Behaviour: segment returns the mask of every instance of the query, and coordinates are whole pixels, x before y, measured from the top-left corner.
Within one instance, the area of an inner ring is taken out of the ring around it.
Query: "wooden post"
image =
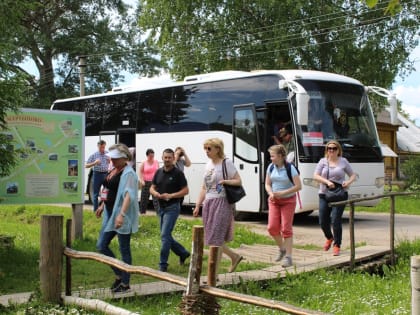
[[[394,245],[395,225],[395,196],[392,195],[391,197],[390,210],[390,241],[391,261],[391,265],[394,266],[395,264],[395,250]]]
[[[412,256],[411,259],[411,286],[412,290],[411,307],[412,311],[411,314],[414,315],[420,315],[420,256]]]
[[[40,260],[39,264],[40,274],[40,285],[41,297],[44,301],[52,303],[60,303],[61,301],[62,264],[63,250],[63,215],[41,215],[40,246]]]
[[[83,204],[72,204],[72,223],[73,221],[72,230],[72,240],[79,239],[79,240],[83,239]]]
[[[350,270],[353,270],[355,266],[355,245],[354,226],[354,203],[350,201],[349,225],[350,233],[350,247],[351,251],[350,260]]]
[[[217,271],[218,267],[218,263],[219,259],[218,260],[219,251],[219,247],[217,246],[211,246],[209,247],[208,268],[207,280],[209,286],[216,286]]]
[[[190,263],[188,276],[187,280],[186,295],[197,294],[199,293],[200,278],[202,269],[203,252],[204,242],[204,230],[203,226],[193,226],[192,241],[192,253]]]
[[[66,272],[65,291],[65,295],[67,296],[71,296],[71,274],[72,276],[71,267],[71,257],[67,256],[66,257]],[[69,219],[66,222],[66,246],[71,249],[72,231],[72,221],[73,220]]]

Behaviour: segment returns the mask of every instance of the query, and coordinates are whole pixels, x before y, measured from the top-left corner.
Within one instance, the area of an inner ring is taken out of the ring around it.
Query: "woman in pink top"
[[[141,192],[141,196],[139,205],[139,209],[140,213],[145,213],[146,211],[150,195],[150,188],[155,173],[159,167],[158,161],[154,159],[154,151],[151,149],[147,149],[146,154],[147,159],[142,162],[139,168],[139,179],[142,187]],[[158,201],[152,195],[153,206],[156,212],[158,212],[159,206]]]

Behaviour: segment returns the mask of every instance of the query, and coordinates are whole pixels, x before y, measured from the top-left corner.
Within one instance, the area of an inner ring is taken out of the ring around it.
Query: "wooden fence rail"
[[[200,284],[200,275],[202,267],[203,247],[203,226],[193,226],[193,247],[188,279],[146,267],[129,265],[117,259],[93,252],[77,251],[69,247],[71,236],[69,232],[66,233],[67,242],[67,246],[63,246],[63,216],[59,215],[43,215],[41,218],[41,244],[40,271],[41,291],[42,297],[46,302],[60,303],[61,299],[62,257],[65,256],[67,260],[66,265],[66,288],[65,292],[66,296],[71,296],[71,259],[84,259],[93,260],[111,266],[116,267],[130,273],[145,275],[178,285],[186,287],[189,293],[196,294],[204,293],[210,296],[228,299],[239,302],[283,311],[290,314],[306,315],[313,314],[325,314],[320,312],[304,309],[278,301],[251,296]],[[209,275],[209,279],[215,282],[216,274]],[[72,223],[68,219],[66,227],[71,230]],[[208,258],[216,262],[217,256]],[[210,252],[217,253],[218,251],[211,248]]]
[[[182,286],[187,287],[188,283],[193,288],[195,282],[199,281],[197,287],[198,292],[205,293],[215,297],[219,297],[235,301],[272,309],[280,310],[290,314],[306,315],[313,314],[325,314],[325,313],[304,309],[285,303],[277,301],[248,295],[242,294],[205,285],[199,285],[201,267],[193,262],[202,262],[203,251],[203,247],[199,245],[203,243],[203,234],[201,226],[193,226],[193,243],[198,244],[193,248],[190,265],[190,271],[188,279],[171,274],[166,272],[162,272],[148,267],[129,265],[117,259],[93,252],[77,251],[65,246],[63,254],[67,257],[74,259],[87,259],[96,261],[111,266],[116,267],[124,271],[134,274],[139,274],[151,277]],[[71,291],[67,287],[66,292]],[[197,252],[196,248],[202,252]],[[209,261],[213,258],[209,256]],[[214,261],[218,257],[213,257]],[[209,251],[216,253],[218,251]],[[189,279],[192,279],[190,284]],[[211,276],[215,279],[217,277]]]
[[[66,245],[63,249],[62,229],[63,221],[62,216],[46,215],[41,217],[40,281],[41,293],[45,301],[56,303],[60,301],[61,291],[62,256],[66,256],[66,288],[65,292],[66,296],[71,296],[71,259],[89,259],[115,267],[130,273],[145,275],[178,285],[186,287],[186,294],[196,294],[204,293],[214,297],[219,297],[263,307],[279,310],[291,314],[324,314],[320,312],[300,308],[281,302],[242,294],[212,287],[217,282],[214,267],[209,263],[208,278],[208,285],[200,285],[203,253],[203,226],[193,226],[193,244],[188,279],[146,267],[129,265],[117,259],[93,252],[77,251],[71,248],[71,220],[67,221]],[[349,225],[350,231],[350,245],[351,249],[350,266],[352,270],[355,266],[354,212],[354,205],[359,202],[384,198],[391,198],[390,213],[390,237],[391,263],[395,264],[394,236],[395,224],[395,196],[413,195],[416,193],[391,192],[383,195],[361,198],[357,198],[328,204],[331,205],[350,205]],[[217,248],[210,248],[209,262],[217,260]]]
[[[395,201],[395,197],[398,196],[416,195],[416,193],[404,192],[390,192],[390,193],[361,198],[355,198],[337,202],[329,203],[330,206],[339,205],[350,205],[349,220],[350,244],[351,253],[350,256],[350,269],[353,270],[355,266],[355,243],[354,220],[354,205],[359,202],[379,199],[386,198],[391,198],[390,211],[390,242],[391,260],[391,264],[395,266]]]

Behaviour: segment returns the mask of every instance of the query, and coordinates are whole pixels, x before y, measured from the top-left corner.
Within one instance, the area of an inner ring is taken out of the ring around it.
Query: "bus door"
[[[264,175],[262,185],[263,192],[262,201],[262,209],[268,209],[267,199],[268,197],[265,191],[265,172],[268,166],[271,162],[270,155],[268,151],[269,147],[275,144],[274,137],[277,137],[280,130],[284,124],[291,122],[291,117],[289,109],[289,105],[287,101],[279,101],[266,101],[266,107],[258,109],[257,113],[260,138],[262,155],[262,168]]]
[[[260,212],[261,188],[261,156],[259,138],[259,132],[257,126],[256,112],[254,104],[246,104],[244,105],[235,105],[233,109],[233,122],[232,126],[233,144],[233,161],[241,177],[243,186],[246,192],[246,196],[236,204],[237,217],[239,212]]]
[[[134,128],[121,128],[117,130],[117,139],[116,139],[118,143],[122,143],[126,145],[130,148],[131,147],[135,147],[135,143],[136,129]]]
[[[137,167],[136,160],[136,148],[135,150],[136,142],[136,129],[134,128],[121,128],[117,130],[116,138],[117,142],[118,143],[122,143],[126,145],[129,149],[132,155],[133,155],[133,159],[130,163],[130,165],[134,165],[133,166],[136,171],[136,165]]]

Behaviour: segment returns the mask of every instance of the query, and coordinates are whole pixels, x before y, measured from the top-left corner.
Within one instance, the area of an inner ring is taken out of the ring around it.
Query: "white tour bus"
[[[135,148],[137,166],[146,157],[145,153],[148,148],[155,150],[155,156],[161,163],[161,153],[166,148],[184,147],[193,164],[185,172],[189,186],[189,193],[184,200],[184,206],[194,205],[203,180],[203,171],[207,158],[202,144],[207,138],[217,137],[224,141],[226,157],[232,159],[241,177],[247,195],[236,204],[237,217],[250,213],[267,212],[267,197],[264,187],[266,171],[270,158],[267,150],[273,143],[273,135],[278,132],[278,123],[291,122],[295,150],[290,154],[299,170],[303,185],[299,195],[296,213],[309,213],[318,207],[318,185],[312,178],[316,164],[324,154],[324,144],[331,139],[336,139],[341,143],[346,157],[358,175],[357,181],[352,185],[349,194],[351,198],[365,197],[382,194],[384,185],[384,164],[374,118],[367,94],[372,91],[394,101],[395,97],[386,90],[373,87],[366,87],[356,80],[345,76],[325,72],[298,70],[248,72],[226,71],[188,77],[182,82],[174,82],[166,85],[119,89],[107,93],[54,101],[51,110],[80,111],[86,113],[85,148],[86,158],[97,150],[97,140],[102,139],[107,142],[107,147],[114,143],[120,142]],[[86,191],[91,199],[90,176],[85,175]],[[369,201],[364,205],[373,205],[376,201]]]

